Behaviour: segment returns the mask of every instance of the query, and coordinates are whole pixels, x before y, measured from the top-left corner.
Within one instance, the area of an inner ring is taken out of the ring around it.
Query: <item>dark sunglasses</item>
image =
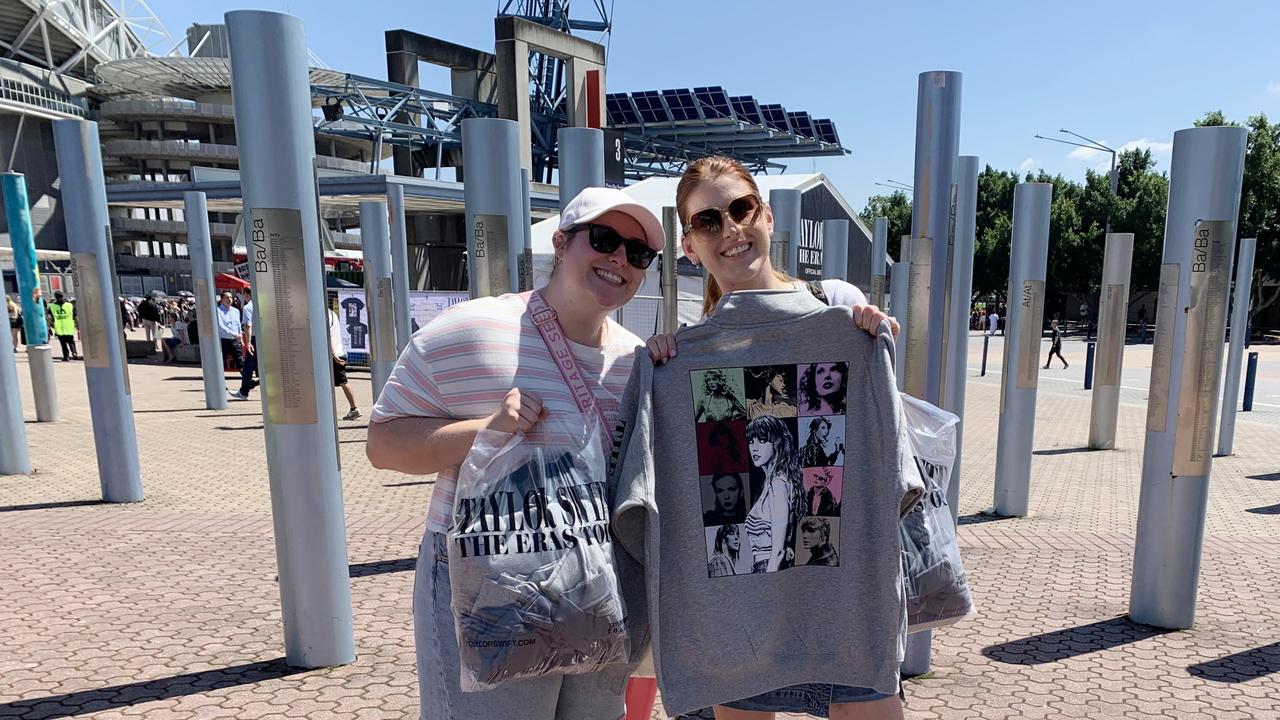
[[[593,224],[583,224],[570,227],[564,231],[570,235],[581,230],[587,230],[588,240],[590,247],[597,252],[607,255],[613,254],[620,245],[625,246],[625,252],[628,263],[634,267],[643,270],[649,268],[658,253],[642,241],[624,237],[611,227]]]
[[[752,226],[758,218],[763,207],[763,203],[758,196],[753,193],[735,199],[725,208],[712,207],[694,213],[688,220],[686,232],[696,232],[711,235],[718,235],[722,232],[724,225],[724,215],[726,214],[739,226]]]

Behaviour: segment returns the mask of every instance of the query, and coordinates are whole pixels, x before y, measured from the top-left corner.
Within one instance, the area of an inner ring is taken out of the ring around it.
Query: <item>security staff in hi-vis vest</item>
[[[62,292],[55,292],[55,300],[47,306],[51,321],[52,331],[59,341],[62,352],[62,358],[64,362],[74,358],[78,359],[75,336],[76,332],[76,324],[74,314],[74,304],[65,300]]]

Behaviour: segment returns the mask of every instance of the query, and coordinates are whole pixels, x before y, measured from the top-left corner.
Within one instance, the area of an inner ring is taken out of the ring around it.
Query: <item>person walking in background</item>
[[[988,335],[995,336],[998,327],[999,315],[994,310],[987,316],[988,326]]]
[[[53,333],[57,338],[61,347],[63,361],[66,362],[73,358],[79,359],[76,346],[76,323],[74,313],[74,304],[65,300],[62,291],[56,291],[54,302],[48,305],[48,313],[51,323]]]
[[[11,297],[6,296],[6,302],[10,328],[13,345],[15,350],[19,347],[21,330],[23,325],[23,318],[20,307],[15,303]]]
[[[232,306],[232,293],[228,291],[223,291],[216,313],[219,339],[225,368],[228,365],[240,369],[242,335],[242,324],[240,311]]]
[[[244,340],[241,371],[241,384],[239,390],[230,394],[232,400],[247,400],[252,389],[258,386],[259,382],[253,378],[258,370],[258,358],[256,352],[256,337],[254,333],[254,306],[251,289],[247,288],[242,291],[243,299],[241,314],[242,336]]]
[[[342,334],[337,313],[330,309],[328,313],[328,324],[330,347],[332,359],[332,371],[334,385],[342,390],[349,404],[349,410],[341,419],[348,421],[358,419],[361,415],[353,393],[349,386],[346,368],[346,353],[342,340]]]
[[[1148,330],[1146,310],[1145,311],[1145,305],[1140,307],[1138,313],[1138,341],[1141,345],[1146,343],[1147,330]]]
[[[157,302],[152,298],[143,298],[137,310],[139,316],[142,320],[146,339],[152,346],[153,351],[162,334],[160,330],[162,319],[160,308]]]
[[[1044,369],[1049,369],[1052,358],[1056,355],[1063,363],[1065,369],[1069,367],[1067,362],[1061,353],[1062,336],[1059,327],[1058,319],[1051,320],[1051,346],[1047,360]]]

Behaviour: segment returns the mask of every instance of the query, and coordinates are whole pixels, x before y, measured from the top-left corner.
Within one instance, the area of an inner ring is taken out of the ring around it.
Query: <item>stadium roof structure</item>
[[[606,107],[610,125],[627,133],[629,149],[638,143],[631,135],[659,143],[653,155],[659,156],[662,142],[697,152],[729,155],[761,170],[780,166],[776,161],[794,158],[847,155],[850,151],[841,146],[834,122],[829,119],[813,119],[808,112],[791,112],[779,104],[760,104],[752,95],[730,96],[721,86],[606,94]]]
[[[231,82],[230,61],[226,58],[210,57],[166,56],[125,58],[101,64],[96,69],[96,75],[103,82],[94,89],[100,94],[139,93],[193,99],[212,92],[230,92]],[[345,81],[346,73],[325,68],[311,67],[309,72],[312,85],[326,85],[341,84]]]

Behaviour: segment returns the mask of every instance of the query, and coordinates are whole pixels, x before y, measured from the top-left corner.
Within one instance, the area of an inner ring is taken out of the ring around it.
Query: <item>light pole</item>
[[[1102,143],[1091,139],[1066,129],[1060,129],[1059,132],[1071,135],[1084,141],[1088,144],[1037,135],[1033,136],[1038,139],[1091,149],[1109,153],[1111,157],[1110,179],[1111,192],[1114,198],[1118,200],[1118,181],[1117,158],[1118,152]],[[1109,207],[1106,219],[1106,234],[1111,232],[1110,219],[1111,212]]]

